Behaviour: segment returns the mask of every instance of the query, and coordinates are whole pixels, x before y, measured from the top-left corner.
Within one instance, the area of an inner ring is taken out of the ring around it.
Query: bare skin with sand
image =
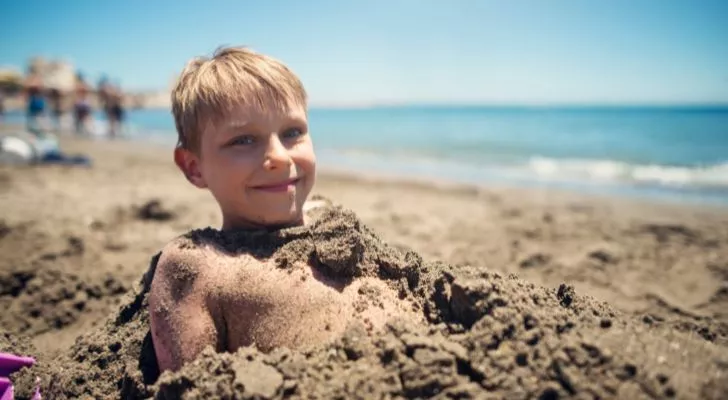
[[[273,260],[260,259],[248,254],[230,254],[213,243],[197,246],[185,238],[180,238],[165,247],[160,258],[149,298],[155,348],[160,370],[177,370],[185,363],[195,359],[205,347],[212,346],[218,352],[235,352],[239,347],[254,346],[264,352],[279,347],[299,349],[325,344],[341,336],[352,321],[361,322],[371,332],[377,331],[394,318],[422,320],[421,313],[415,313],[411,301],[399,299],[395,290],[376,277],[361,277],[351,280],[328,276],[312,265],[300,262],[286,269],[278,268]]]

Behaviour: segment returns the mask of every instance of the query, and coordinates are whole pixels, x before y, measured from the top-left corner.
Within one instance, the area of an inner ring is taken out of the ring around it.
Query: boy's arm
[[[221,346],[212,308],[216,307],[212,302],[208,288],[209,272],[200,262],[203,258],[191,253],[202,250],[182,250],[173,243],[165,247],[160,257],[152,283],[149,296],[149,310],[153,342],[160,372],[167,370],[177,370],[184,364],[195,359],[204,348],[210,345],[219,351]]]

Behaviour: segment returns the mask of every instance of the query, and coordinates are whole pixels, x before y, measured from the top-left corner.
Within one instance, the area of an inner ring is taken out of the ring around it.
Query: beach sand
[[[278,398],[287,396],[319,398],[439,397],[446,398],[592,398],[725,398],[728,394],[728,209],[596,197],[538,189],[484,188],[422,183],[321,172],[314,191],[344,208],[332,214],[330,229],[342,229],[349,241],[364,249],[364,258],[346,259],[350,272],[379,276],[399,288],[402,295],[419,303],[428,323],[392,322],[385,331],[373,335],[355,324],[338,342],[305,351],[278,350],[268,354],[245,348],[233,355],[208,353],[177,373],[158,378],[148,333],[145,284],[153,273],[152,257],[170,240],[190,230],[221,224],[212,196],[189,185],[172,164],[171,150],[127,142],[109,142],[62,138],[63,150],[92,156],[94,167],[0,167],[0,350],[36,355],[38,366],[15,376],[20,396],[29,394],[37,375],[48,398],[161,398],[227,396],[231,398]],[[320,235],[322,247],[343,248],[336,235]],[[335,253],[318,252],[321,264],[337,264]]]

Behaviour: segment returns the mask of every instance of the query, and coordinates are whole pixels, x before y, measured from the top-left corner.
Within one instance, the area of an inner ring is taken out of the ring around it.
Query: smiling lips
[[[300,178],[292,178],[281,182],[270,184],[251,186],[252,189],[263,191],[265,192],[276,193],[292,191],[297,183],[300,181]]]

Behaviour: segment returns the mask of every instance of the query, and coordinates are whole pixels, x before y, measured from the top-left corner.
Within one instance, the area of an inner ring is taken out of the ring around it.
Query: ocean
[[[493,107],[483,106],[461,107],[380,107],[356,109],[310,109],[309,124],[321,168],[335,170],[481,185],[506,185],[548,187],[585,192],[680,201],[728,204],[728,107]],[[127,132],[135,139],[174,144],[176,135],[171,114],[166,110],[136,110],[129,112]]]

